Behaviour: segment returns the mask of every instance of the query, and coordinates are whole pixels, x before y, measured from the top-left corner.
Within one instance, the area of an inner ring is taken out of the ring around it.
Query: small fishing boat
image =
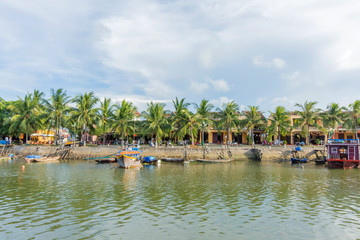
[[[145,156],[143,160],[142,158],[142,163],[145,164],[156,164],[158,161],[159,160],[155,158],[157,157],[150,156],[146,156],[146,158]]]
[[[298,159],[300,158],[293,158],[292,156],[291,161],[292,164],[297,163],[307,163],[308,161],[308,159],[306,158]]]
[[[135,156],[140,154],[140,152],[135,152],[133,153],[127,153],[127,155],[125,154],[124,153],[116,156],[116,159],[119,164],[120,167],[125,168],[133,168],[141,166],[141,161],[138,156]]]
[[[95,162],[102,164],[103,163],[113,163],[117,162],[116,158],[114,157],[112,158],[107,158],[95,159]]]
[[[328,168],[351,168],[358,167],[360,162],[359,151],[360,145],[359,140],[355,139],[329,139],[326,145],[327,151],[327,155],[326,159]]]
[[[42,157],[38,155],[29,155],[25,157],[26,162],[40,162],[55,161],[60,159],[60,156],[52,156]]]
[[[177,163],[184,162],[184,159],[178,158],[162,158],[161,160],[165,162],[170,162]]]
[[[234,160],[232,159],[196,159],[197,162],[208,163],[226,163],[231,162]]]

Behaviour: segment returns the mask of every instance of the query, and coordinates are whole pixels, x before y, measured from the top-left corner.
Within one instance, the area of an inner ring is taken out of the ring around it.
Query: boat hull
[[[291,163],[307,163],[308,159],[304,158],[304,159],[291,158]]]
[[[60,156],[53,156],[55,157],[50,157],[34,158],[25,158],[26,162],[42,162],[55,161],[60,159]]]
[[[360,166],[359,165],[359,160],[348,160],[334,159],[331,159],[327,160],[327,166],[330,168],[338,168],[349,169]]]
[[[138,167],[142,165],[140,159],[139,159],[135,157],[131,157],[126,155],[122,155],[118,157],[117,160],[119,164],[119,167],[124,168],[133,168]]]
[[[196,159],[197,162],[208,163],[226,163],[231,162],[234,160],[230,159]]]
[[[161,160],[165,162],[176,162],[174,163],[178,162],[176,163],[184,162],[184,159],[176,158],[162,158]]]

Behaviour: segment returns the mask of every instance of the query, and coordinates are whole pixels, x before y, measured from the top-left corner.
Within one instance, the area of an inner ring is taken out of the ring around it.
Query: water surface
[[[0,166],[0,239],[198,239],[353,239],[360,238],[360,169],[344,170],[330,170],[310,164],[302,168],[285,163],[265,163],[242,161],[224,164],[201,164],[192,162],[188,164],[179,164],[163,163],[159,166],[154,166],[125,170],[110,164],[102,165],[86,161],[68,161],[56,163],[31,163],[1,161]]]

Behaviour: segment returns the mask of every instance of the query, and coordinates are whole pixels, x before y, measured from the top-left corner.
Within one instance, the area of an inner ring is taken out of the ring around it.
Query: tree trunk
[[[310,138],[309,125],[307,125],[307,133],[306,144],[309,145],[310,143]]]
[[[355,122],[355,134],[357,140],[358,138],[357,125],[357,118],[356,116],[354,120]]]
[[[255,146],[254,135],[253,129],[251,130],[252,140],[252,146]]]
[[[87,125],[85,122],[85,135],[84,146],[86,146],[87,136]]]
[[[280,130],[279,126],[277,126],[278,138],[279,144],[280,142]]]
[[[123,131],[121,134],[121,143],[123,149],[124,147],[124,142]]]
[[[229,146],[230,142],[230,127],[227,127],[227,143]]]
[[[157,148],[158,144],[158,136],[156,134],[155,141],[155,148]]]
[[[204,130],[203,128],[201,133],[202,135],[202,143],[201,143],[203,147],[204,145]]]
[[[105,125],[104,123],[103,130],[103,145],[105,145]]]
[[[192,138],[191,142],[192,140],[192,145],[194,145],[193,131],[193,127],[191,127],[191,140]]]

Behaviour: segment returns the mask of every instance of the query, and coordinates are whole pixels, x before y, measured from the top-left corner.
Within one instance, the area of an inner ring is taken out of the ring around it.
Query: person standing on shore
[[[9,143],[8,138],[7,136],[5,137],[6,145],[10,144]]]

